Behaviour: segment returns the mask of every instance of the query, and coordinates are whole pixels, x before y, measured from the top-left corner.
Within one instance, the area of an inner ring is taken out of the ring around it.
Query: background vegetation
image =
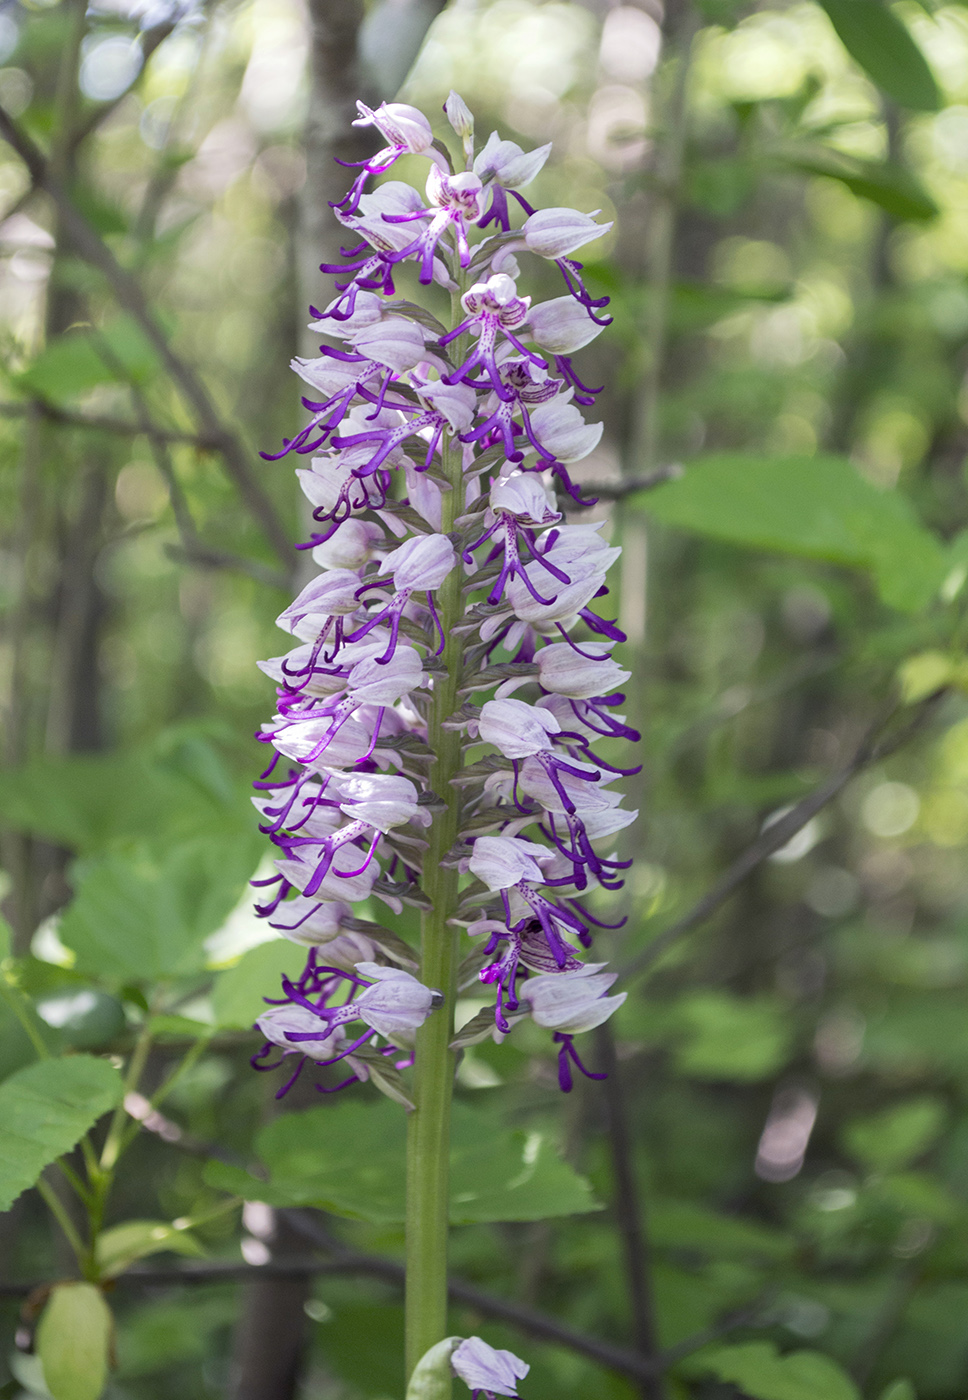
[[[369,1086],[321,1107],[286,1100],[247,1067],[261,995],[299,953],[255,925],[246,884],[263,855],[246,796],[272,691],[254,661],[280,650],[273,619],[286,601],[301,523],[289,464],[262,464],[300,412],[288,357],[305,342],[305,304],[327,294],[314,266],[334,255],[332,154],[353,155],[352,98],[396,93],[435,112],[453,85],[490,127],[528,146],[554,139],[537,200],[604,211],[618,226],[588,257],[591,284],[612,296],[616,327],[583,354],[589,380],[606,383],[603,446],[575,474],[617,500],[612,529],[627,547],[619,598],[645,761],[629,888],[602,916],[630,915],[609,952],[628,968],[629,1002],[589,1056],[611,1066],[610,1080],[558,1096],[548,1047],[525,1031],[467,1054],[460,1069],[455,1324],[529,1357],[528,1400],[589,1396],[779,1400],[960,1400],[968,1391],[968,617],[968,8],[929,0],[609,5],[547,0],[373,0],[186,0],[24,2],[0,9],[0,490],[2,497],[3,904],[10,926],[0,1017],[0,1106],[25,1082],[55,1138],[65,1095],[95,1116],[117,1099],[104,1056],[145,1062],[130,1108],[140,1121],[107,1204],[103,1268],[122,1274],[110,1299],[119,1324],[111,1400],[380,1400],[400,1393],[398,1120]],[[25,1294],[76,1267],[48,1205],[73,1221],[61,1175],[50,1171],[0,1219],[0,1395],[44,1395]],[[28,1183],[0,1140],[0,1185],[12,1198]]]

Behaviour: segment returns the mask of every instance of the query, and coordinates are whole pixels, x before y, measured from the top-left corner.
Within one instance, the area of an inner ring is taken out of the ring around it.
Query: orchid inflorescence
[[[305,972],[257,1022],[268,1043],[255,1061],[266,1068],[277,1050],[320,1066],[337,1064],[406,1101],[397,1071],[411,1062],[415,1032],[442,997],[417,979],[418,956],[388,928],[353,915],[353,905],[376,898],[398,915],[404,903],[427,908],[422,879],[428,827],[450,803],[459,802],[458,841],[443,859],[466,877],[452,921],[477,941],[460,980],[495,988],[495,1005],[457,1035],[456,1048],[508,1030],[525,1015],[555,1034],[561,1088],[571,1089],[573,1065],[586,1074],[572,1037],[603,1022],[625,998],[607,995],[616,975],[581,959],[599,922],[586,907],[594,889],[616,890],[626,864],[600,847],[634,819],[611,786],[621,772],[596,751],[604,740],[639,738],[616,711],[627,674],[610,654],[623,633],[591,609],[618,554],[595,525],[564,523],[556,492],[587,506],[568,469],[595,449],[603,428],[581,417],[598,392],[580,381],[570,357],[607,326],[606,298],[593,298],[572,255],[611,226],[570,208],[534,210],[520,192],[543,167],[551,146],[528,152],[493,135],[475,156],[471,114],[453,93],[443,109],[463,145],[466,168],[457,172],[422,112],[400,103],[360,109],[359,125],[376,127],[386,146],[362,166],[335,214],[353,242],[337,267],[337,297],[311,323],[327,340],[318,359],[295,359],[292,367],[311,388],[308,425],[282,448],[310,460],[297,472],[318,528],[302,546],[321,569],[277,621],[297,642],[289,654],[261,664],[278,685],[278,713],[258,736],[276,752],[258,783],[257,806],[280,859],[261,913],[283,935],[310,948]],[[449,671],[444,647],[458,635],[456,703],[441,725],[470,752],[449,793],[432,791],[428,775],[435,756],[428,715]],[[396,294],[394,282],[403,263],[416,263],[420,283],[450,290],[456,311],[451,327]],[[518,291],[519,253],[555,262],[564,276],[566,295],[537,305]],[[430,161],[425,195],[393,178],[366,193],[367,180],[414,154]],[[441,620],[440,591],[458,579],[464,602],[455,624]],[[440,468],[456,454],[461,483]]]

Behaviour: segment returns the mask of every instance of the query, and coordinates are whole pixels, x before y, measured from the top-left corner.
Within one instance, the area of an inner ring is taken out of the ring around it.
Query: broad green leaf
[[[6,825],[50,839],[81,853],[97,852],[115,841],[145,839],[162,845],[197,834],[236,831],[242,836],[253,828],[242,789],[233,783],[213,746],[195,741],[184,756],[148,750],[124,754],[88,755],[39,759],[5,774],[0,793],[0,813]]]
[[[751,1342],[701,1353],[690,1362],[690,1369],[711,1371],[722,1380],[734,1383],[751,1400],[860,1400],[860,1393],[852,1380],[836,1362],[819,1352],[803,1350],[780,1356],[772,1342]]]
[[[935,218],[940,211],[938,205],[915,177],[904,167],[896,163],[864,160],[824,146],[808,151],[794,151],[782,160],[784,164],[802,171],[835,179],[857,196],[876,204],[893,218],[900,221],[924,222]]]
[[[675,1051],[675,1063],[681,1073],[701,1079],[746,1081],[753,1082],[772,1076],[786,1063],[790,1053],[793,1027],[778,1003],[770,998],[736,997],[722,991],[711,989],[692,994],[680,1001],[675,1020],[685,1034]]]
[[[52,341],[25,371],[16,376],[15,382],[21,387],[55,403],[70,400],[102,383],[117,381],[143,383],[157,370],[157,356],[141,330],[128,318],[122,317],[98,332],[82,328],[72,329]]]
[[[258,861],[257,836],[249,840],[215,836],[188,841],[159,854],[143,848],[113,852],[76,863],[75,874],[77,892],[58,929],[60,939],[77,955],[76,970],[118,984],[156,981],[195,973],[204,966],[204,939],[218,928],[240,899]]]
[[[899,1378],[889,1384],[881,1394],[878,1400],[917,1400],[916,1392],[911,1382],[906,1378]]]
[[[406,1116],[391,1102],[344,1102],[281,1117],[262,1130],[256,1141],[257,1154],[270,1171],[268,1182],[221,1163],[208,1163],[205,1175],[210,1185],[275,1205],[316,1205],[335,1214],[379,1224],[397,1224],[405,1219],[404,1174]],[[451,1158],[451,1224],[506,1220],[535,1220],[599,1209],[587,1182],[559,1159],[551,1143],[541,1134],[508,1131],[494,1116],[454,1103]]]
[[[853,1158],[869,1168],[881,1172],[898,1170],[922,1155],[936,1140],[943,1128],[947,1117],[946,1106],[941,1099],[925,1095],[898,1104],[866,1118],[848,1124],[843,1133],[843,1144]]]
[[[839,37],[850,54],[880,88],[904,107],[920,111],[938,111],[943,104],[942,96],[928,62],[906,27],[889,6],[879,0],[821,0],[822,5]]]
[[[112,1314],[100,1289],[88,1282],[69,1282],[55,1285],[42,1315],[37,1332],[37,1353],[40,1357],[44,1378],[53,1400],[99,1400],[107,1381],[113,1330]]]
[[[870,570],[884,602],[902,611],[920,611],[934,598],[949,569],[939,542],[917,520],[906,499],[894,491],[881,491],[863,478],[847,459],[827,455],[775,457],[725,453],[696,458],[680,479],[665,483],[650,493],[645,504],[652,515],[669,524],[748,547],[764,549]]]
[[[161,1252],[168,1251],[196,1257],[202,1256],[204,1252],[197,1239],[188,1230],[179,1228],[169,1222],[154,1220],[130,1220],[106,1230],[99,1235],[96,1248],[96,1261],[103,1277],[113,1277],[121,1273],[137,1260]]]
[[[307,949],[280,937],[252,948],[232,967],[218,974],[213,988],[212,999],[216,1025],[223,1029],[250,1029],[257,1017],[267,1009],[264,997],[279,997],[281,976],[298,977],[306,962]]]
[[[106,1062],[86,1054],[40,1061],[15,1072],[0,1085],[0,1211],[6,1210],[22,1192],[35,1184],[43,1169],[59,1156],[71,1150],[98,1118],[117,1105],[123,1092],[119,1072]]]

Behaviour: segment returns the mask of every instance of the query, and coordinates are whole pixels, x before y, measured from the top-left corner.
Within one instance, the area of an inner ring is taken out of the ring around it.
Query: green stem
[[[430,775],[430,787],[446,804],[446,811],[435,818],[428,832],[429,844],[424,857],[422,886],[431,906],[422,919],[421,981],[445,994],[445,1007],[429,1016],[417,1034],[414,1076],[414,1109],[408,1118],[406,1210],[406,1372],[408,1379],[420,1358],[447,1335],[447,1243],[449,1216],[450,1112],[456,1061],[449,1047],[453,1034],[458,958],[458,932],[451,924],[458,901],[458,872],[441,864],[454,845],[459,831],[459,791],[451,784],[461,767],[461,733],[443,728],[444,721],[458,709],[463,641],[453,632],[462,615],[463,571],[457,566],[439,590],[437,603],[446,642],[442,658],[447,674],[435,673],[427,739],[436,756]],[[462,446],[449,436],[442,445],[442,466],[452,489],[443,495],[442,533],[451,532],[455,517],[463,511]],[[465,353],[464,335],[451,346],[458,364]],[[460,316],[459,291],[453,295],[455,317]]]
[[[30,1004],[4,970],[0,967],[0,996],[6,1002],[31,1042],[40,1060],[50,1058],[51,1053],[33,1019]]]
[[[37,1183],[37,1189],[55,1218],[72,1249],[85,1275],[89,1270],[90,1251],[81,1239],[67,1210],[48,1181],[42,1175]]]

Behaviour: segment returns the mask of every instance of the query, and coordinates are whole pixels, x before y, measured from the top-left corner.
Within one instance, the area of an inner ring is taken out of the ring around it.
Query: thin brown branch
[[[0,106],[0,134],[23,160],[34,186],[45,191],[53,201],[68,240],[79,256],[100,272],[110,284],[119,304],[133,317],[157,353],[166,370],[196,414],[203,435],[214,442],[243,500],[288,569],[292,566],[290,539],[274,506],[251,471],[247,452],[236,434],[223,423],[200,377],[172,348],[153,313],[138,281],[120,264],[109,247],[73,203],[67,190],[51,173],[47,161],[34,143]]]
[[[689,911],[660,934],[620,970],[620,976],[627,980],[641,975],[685,935],[706,921],[759,865],[793,838],[814,816],[831,802],[857,773],[900,749],[923,728],[947,694],[947,690],[940,690],[920,703],[908,721],[894,733],[882,738],[897,714],[896,708],[872,726],[849,762],[767,828],[733,863],[713,886]]]
[[[48,421],[64,426],[108,432],[116,435],[133,437],[144,435],[147,431],[142,423],[105,415],[87,414],[63,408],[40,399],[27,402],[0,402],[0,417],[28,417],[35,407],[37,413]],[[171,444],[184,444],[192,446],[201,451],[219,450],[220,444],[216,438],[188,430],[168,429],[152,423],[151,431],[158,440]]]
[[[672,463],[657,468],[653,471],[639,476],[626,478],[620,481],[578,483],[578,490],[583,496],[590,495],[596,499],[613,501],[620,500],[639,492],[651,490],[667,481],[678,479],[685,473],[682,464]],[[583,508],[568,497],[565,493],[559,492],[568,510],[579,510]]]
[[[729,1315],[718,1327],[704,1331],[693,1344],[688,1340],[650,1361],[629,1350],[567,1328],[545,1314],[507,1302],[458,1279],[450,1279],[449,1290],[451,1301],[468,1306],[482,1315],[506,1323],[539,1340],[564,1347],[596,1363],[635,1380],[643,1380],[662,1372],[708,1341],[755,1320],[755,1313],[749,1309]],[[344,1250],[334,1257],[323,1260],[310,1256],[270,1261],[263,1265],[229,1262],[193,1262],[178,1266],[130,1269],[116,1280],[117,1286],[162,1287],[176,1285],[202,1285],[223,1282],[248,1282],[257,1277],[287,1278],[330,1275],[369,1276],[402,1286],[405,1272],[403,1264],[387,1258]],[[19,1283],[0,1282],[0,1298],[26,1297],[42,1285],[39,1281]],[[289,1211],[288,1216],[303,1216],[303,1212]]]
[[[653,1363],[659,1354],[651,1276],[651,1254],[633,1155],[633,1145],[624,1093],[623,1079],[611,1026],[607,1022],[598,1027],[596,1037],[601,1067],[606,1073],[603,1095],[612,1170],[612,1210],[625,1261],[625,1271],[632,1318],[632,1337],[638,1354]],[[640,1380],[640,1392],[644,1400],[665,1400],[666,1392],[660,1372]]]

